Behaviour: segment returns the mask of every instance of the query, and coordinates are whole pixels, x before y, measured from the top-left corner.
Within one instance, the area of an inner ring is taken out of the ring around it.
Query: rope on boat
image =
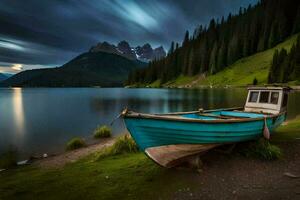
[[[265,116],[264,121],[264,123],[263,136],[267,139],[269,140],[270,138],[270,132],[267,125],[267,119]]]
[[[115,121],[121,117],[125,116],[128,112],[128,109],[126,108],[115,118],[114,118],[110,124],[111,127]]]

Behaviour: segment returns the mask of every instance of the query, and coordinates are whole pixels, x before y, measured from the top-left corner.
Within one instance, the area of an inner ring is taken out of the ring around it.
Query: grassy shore
[[[276,135],[272,136],[272,141],[279,144],[288,142],[288,145],[283,145],[284,159],[282,160],[269,162],[249,159],[234,153],[231,155],[219,155],[212,151],[204,156],[204,171],[200,174],[196,171],[189,170],[167,169],[158,166],[154,163],[142,153],[136,153],[119,155],[106,157],[102,159],[97,159],[97,153],[91,154],[76,162],[57,168],[45,168],[35,165],[20,167],[2,172],[0,174],[0,199],[156,199],[160,198],[163,199],[182,198],[189,199],[197,195],[197,197],[218,197],[218,193],[226,196],[235,195],[240,192],[250,192],[250,198],[264,194],[263,192],[277,193],[268,184],[278,184],[271,179],[279,177],[284,179],[282,183],[293,184],[283,178],[280,170],[285,170],[287,165],[291,168],[293,162],[298,162],[299,159],[294,157],[296,150],[287,150],[293,147],[292,143],[299,143],[300,133],[300,117],[279,128]],[[253,194],[252,185],[256,187],[257,183],[263,185],[262,188],[255,189]],[[246,178],[248,177],[255,176],[251,173],[259,175],[257,179]],[[292,184],[289,190],[295,190]],[[226,181],[226,187],[221,183]],[[285,191],[290,195],[292,191]],[[242,194],[247,197],[248,193]],[[287,156],[286,152],[291,152]],[[245,187],[251,187],[251,190]],[[274,169],[277,173],[273,173]],[[263,177],[260,173],[264,173]]]
[[[172,178],[169,171],[158,166],[151,161],[143,153],[131,154],[107,157],[97,162],[93,154],[75,163],[70,164],[60,169],[45,169],[29,166],[7,171],[0,174],[0,199],[119,199],[138,199],[142,196],[152,198],[157,197],[157,193],[153,193],[153,191],[160,191],[167,186],[171,190],[180,187],[181,183]],[[165,192],[158,194],[162,197],[169,194]]]

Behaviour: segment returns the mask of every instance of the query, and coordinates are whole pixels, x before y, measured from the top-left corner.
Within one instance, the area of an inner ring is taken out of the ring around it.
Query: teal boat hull
[[[144,114],[131,112],[125,113],[123,117],[127,128],[129,132],[137,144],[140,150],[144,151],[149,157],[157,163],[165,167],[172,167],[183,161],[184,159],[203,152],[220,145],[255,140],[264,136],[264,132],[272,133],[275,128],[285,121],[286,113],[282,113],[275,115],[268,115],[257,113],[249,113],[238,111],[219,110],[215,111],[207,111],[203,113],[197,112],[163,114],[159,115]]]
[[[217,144],[241,142],[256,139],[263,136],[264,123],[264,119],[254,121],[236,122],[231,122],[209,123],[176,121],[159,119],[133,118],[125,118],[125,123],[128,130],[141,150],[144,150],[150,147],[154,147],[166,145],[181,144]],[[267,125],[270,132],[271,132],[285,120],[285,115],[283,114],[275,118],[267,118]]]

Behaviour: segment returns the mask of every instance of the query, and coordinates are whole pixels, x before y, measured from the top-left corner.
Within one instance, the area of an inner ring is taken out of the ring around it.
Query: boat
[[[247,141],[256,140],[262,137],[269,139],[275,128],[284,122],[286,118],[287,112],[288,93],[290,88],[286,87],[265,86],[261,87],[249,87],[246,102],[243,107],[228,108],[224,109],[204,110],[201,108],[195,111],[160,114],[155,114],[139,113],[125,109],[121,115],[130,134],[142,151],[158,164],[165,167],[173,167],[181,163],[187,158],[207,151],[218,146],[226,144],[230,144]]]

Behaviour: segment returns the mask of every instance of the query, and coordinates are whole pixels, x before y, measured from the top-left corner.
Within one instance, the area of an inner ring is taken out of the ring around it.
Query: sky
[[[129,42],[131,46],[141,45],[148,43],[155,47],[162,45],[166,50],[169,48],[171,41],[181,42],[184,36],[186,30],[193,32],[194,28],[200,25],[207,25],[211,18],[219,18],[228,16],[229,13],[237,13],[240,7],[246,7],[250,4],[254,5],[259,0],[0,0],[0,73],[16,73],[22,70],[60,66],[76,56],[89,50],[91,46],[95,45],[99,42],[105,41],[116,44],[120,41],[125,40]]]

